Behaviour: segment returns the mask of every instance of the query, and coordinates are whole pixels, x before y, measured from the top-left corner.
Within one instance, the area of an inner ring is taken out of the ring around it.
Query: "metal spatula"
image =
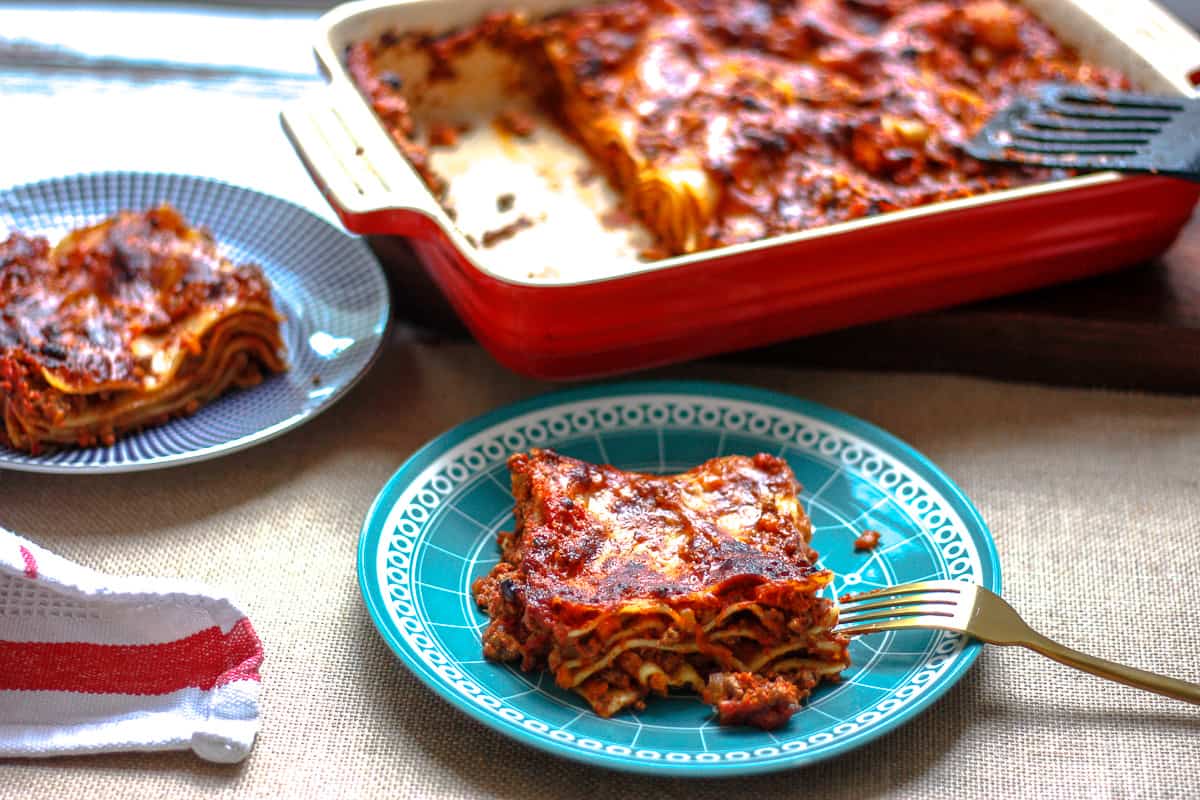
[[[1054,84],[1041,87],[1036,99],[1019,99],[997,114],[965,148],[971,156],[983,160],[1087,170],[1102,170],[1162,174],[1200,182],[1200,98],[1165,97],[1113,91],[1097,91],[1074,86]]]

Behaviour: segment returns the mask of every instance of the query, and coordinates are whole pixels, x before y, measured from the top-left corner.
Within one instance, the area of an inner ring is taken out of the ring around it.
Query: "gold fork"
[[[1059,644],[1033,630],[1010,605],[997,595],[981,586],[957,581],[927,581],[906,584],[843,597],[837,631],[849,636],[885,631],[920,629],[938,629],[964,633],[988,643],[1003,645],[1020,645],[1067,665],[1124,684],[1195,704],[1200,704],[1200,685],[1129,667],[1082,653]]]

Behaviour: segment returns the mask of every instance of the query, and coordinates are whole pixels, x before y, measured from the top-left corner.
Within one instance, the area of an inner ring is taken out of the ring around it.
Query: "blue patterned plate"
[[[480,636],[487,619],[470,598],[470,584],[499,561],[495,533],[514,524],[506,457],[535,445],[584,459],[648,472],[679,472],[717,455],[769,452],[786,458],[805,487],[803,501],[815,524],[814,546],[836,575],[833,594],[917,580],[947,578],[976,582],[999,592],[1000,572],[994,544],[981,517],[960,490],[927,459],[894,437],[854,417],[784,395],[730,385],[684,382],[650,382],[591,387],[549,395],[497,410],[446,432],[415,454],[386,485],[369,512],[360,539],[358,571],[366,606],[385,640],[415,674],[442,697],[476,719],[516,739],[555,754],[606,767],[659,774],[709,776],[763,772],[808,764],[860,746],[912,719],[959,680],[977,656],[980,645],[946,632],[891,632],[855,638],[851,647],[853,663],[841,684],[823,685],[787,726],[773,732],[717,726],[710,708],[691,693],[649,698],[646,711],[600,718],[575,694],[558,689],[548,673],[528,673],[483,659]],[[870,553],[855,552],[852,542],[864,528],[882,532],[880,544]]]
[[[0,447],[0,468],[68,474],[125,472],[178,465],[224,455],[269,440],[307,421],[339,399],[370,366],[380,349],[389,317],[389,294],[383,273],[367,246],[302,208],[269,195],[200,177],[146,173],[99,173],[53,179],[0,191],[0,240],[12,229],[45,236],[54,242],[74,228],[94,223],[123,209],[142,210],[166,201],[178,208],[190,223],[209,228],[223,253],[233,261],[259,263],[272,285],[275,301],[283,316],[289,370],[251,389],[229,392],[192,415],[122,438],[113,447],[71,448],[34,456]]]

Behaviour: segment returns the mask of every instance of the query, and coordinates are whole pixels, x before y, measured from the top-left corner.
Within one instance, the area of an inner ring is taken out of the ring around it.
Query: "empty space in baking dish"
[[[510,280],[568,282],[608,277],[625,272],[656,240],[642,224],[620,210],[620,197],[585,150],[568,136],[536,103],[537,76],[528,74],[528,67],[484,43],[478,43],[453,60],[453,76],[431,77],[430,58],[419,50],[403,53],[393,47],[379,62],[380,68],[401,78],[416,128],[414,140],[428,147],[430,168],[449,183],[444,205],[452,210],[454,222],[492,271]],[[430,132],[439,128],[454,131],[454,144],[429,146]]]
[[[449,183],[446,199],[454,225],[470,245],[469,256],[481,269],[509,282],[559,285],[602,280],[651,269],[716,258],[737,250],[758,249],[880,224],[901,224],[904,219],[1096,184],[1097,180],[1119,180],[1113,173],[1077,177],[952,200],[667,259],[654,260],[655,238],[645,227],[620,209],[619,197],[593,159],[536,105],[538,76],[527,74],[528,67],[481,41],[452,60],[453,76],[430,79],[430,59],[418,49],[399,55],[393,47],[383,68],[401,77],[416,127],[415,141],[427,145],[432,127],[445,124],[459,129],[455,144],[429,148],[429,166]],[[1140,90],[1176,95],[1190,91],[1185,61],[1200,54],[1197,39],[1150,2],[1107,0],[1024,0],[1023,4],[1087,59],[1123,70]],[[362,15],[329,28],[329,53],[341,53],[350,42],[385,32],[439,34],[469,26],[490,11],[527,8],[511,0],[410,0],[392,4],[364,4]],[[496,121],[507,111],[533,122],[532,133],[521,137]],[[528,4],[533,16],[593,2],[537,0]]]

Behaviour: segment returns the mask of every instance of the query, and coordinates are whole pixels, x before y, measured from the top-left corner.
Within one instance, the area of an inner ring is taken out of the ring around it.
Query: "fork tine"
[[[948,592],[959,593],[963,592],[963,586],[970,585],[955,581],[920,581],[863,592],[845,595],[841,598],[841,602],[853,602],[880,597],[907,595],[925,592]]]
[[[896,618],[945,617],[951,618],[955,616],[950,605],[950,610],[940,610],[944,607],[922,605],[903,608],[893,608],[861,612],[850,612],[843,616],[839,614],[839,624],[843,623],[848,625],[860,622]]]
[[[919,616],[913,617],[860,623],[856,624],[838,625],[834,630],[838,633],[849,636],[862,635],[879,632],[898,630],[923,629],[932,628],[957,631],[962,629],[950,621],[953,617],[939,616]]]
[[[945,593],[924,592],[926,593],[909,594],[896,597],[882,597],[877,599],[864,601],[854,599],[841,604],[841,614],[864,611],[880,608],[912,606],[926,604],[955,605],[956,601],[953,595]]]
[[[865,622],[853,622],[835,627],[833,631],[849,636],[861,636],[865,633],[880,633],[884,631],[913,631],[918,629],[927,630],[932,627],[945,631],[960,631],[961,627],[954,625],[953,616],[906,616],[901,619],[888,619]]]

